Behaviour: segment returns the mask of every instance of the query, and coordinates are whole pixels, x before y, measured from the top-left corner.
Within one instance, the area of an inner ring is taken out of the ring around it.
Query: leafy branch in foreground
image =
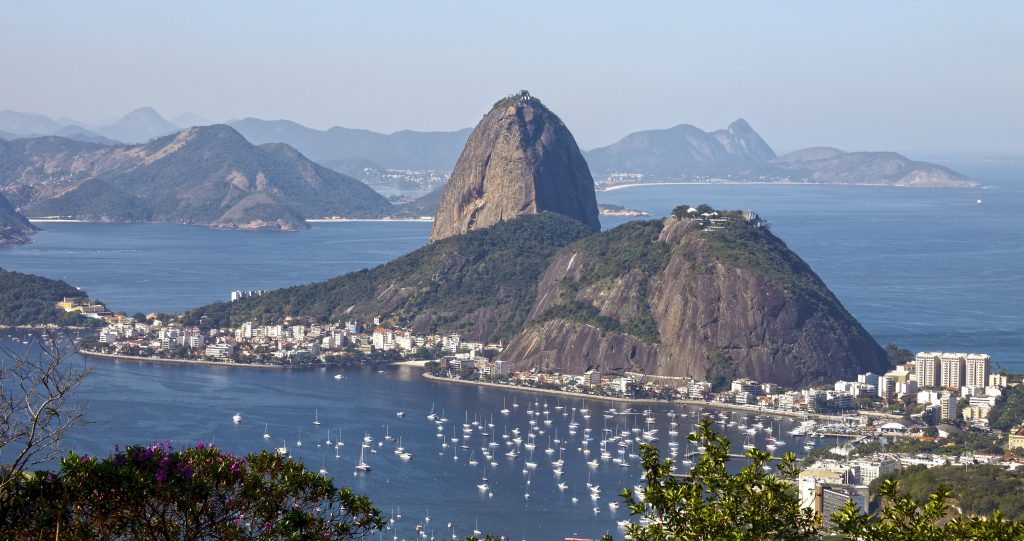
[[[941,487],[923,504],[912,496],[899,493],[897,480],[885,479],[878,490],[883,502],[876,515],[865,515],[851,501],[847,501],[845,507],[832,516],[838,533],[845,535],[852,539],[906,541],[985,540],[1014,540],[1024,538],[1024,523],[1005,519],[998,510],[990,517],[979,516],[965,517],[961,515],[950,517],[953,513],[948,502],[950,491]]]
[[[624,489],[622,496],[634,516],[639,515],[641,519],[625,528],[628,537],[655,541],[666,540],[719,540],[724,539],[747,540],[776,539],[793,540],[814,539],[816,535],[816,519],[810,510],[800,508],[798,496],[792,484],[782,478],[796,476],[795,454],[787,453],[776,467],[777,474],[767,473],[762,467],[771,457],[769,453],[754,448],[745,452],[750,463],[734,476],[727,471],[730,449],[729,440],[712,432],[710,420],[705,419],[695,433],[690,434],[689,441],[705,448],[704,453],[687,475],[673,476],[670,460],[661,461],[656,447],[644,444],[640,450],[647,484],[640,499]]]
[[[131,446],[102,460],[72,453],[62,460],[60,472],[39,472],[21,477],[10,488],[12,499],[0,515],[0,530],[12,539],[235,539],[256,540],[289,539],[345,540],[361,538],[385,526],[380,513],[365,496],[357,496],[347,488],[337,490],[330,479],[305,470],[301,463],[267,452],[239,457],[202,444],[180,451],[173,450],[168,442],[145,447]]]

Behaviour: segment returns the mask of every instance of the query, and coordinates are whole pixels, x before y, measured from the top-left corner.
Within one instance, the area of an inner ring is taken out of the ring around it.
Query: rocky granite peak
[[[574,218],[595,231],[600,229],[593,179],[588,166],[570,131],[556,115],[525,90],[498,101],[473,130],[449,180],[439,206],[430,239],[434,241],[486,227],[520,216],[552,211]]]
[[[683,210],[678,218],[632,222],[576,242],[558,251],[539,280],[535,301],[522,332],[511,340],[502,357],[515,368],[578,374],[592,368],[608,374],[629,372],[672,377],[689,377],[717,382],[743,377],[791,386],[847,379],[866,371],[881,373],[889,367],[883,350],[838,300],[817,275],[752,213],[725,211],[706,217]]]

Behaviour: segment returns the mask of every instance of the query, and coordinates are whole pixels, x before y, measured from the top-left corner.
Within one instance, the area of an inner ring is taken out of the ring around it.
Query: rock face
[[[531,368],[579,374],[593,367],[607,373],[637,372],[645,374],[725,381],[739,376],[791,386],[853,377],[858,372],[884,370],[889,363],[883,350],[853,318],[812,270],[767,229],[746,222],[737,213],[723,229],[707,229],[699,221],[671,218],[661,221],[636,222],[581,240],[559,251],[540,279],[536,299],[523,331],[511,341],[502,356],[517,370]]]
[[[14,206],[0,193],[0,246],[28,243],[28,235],[38,231],[25,217],[18,213]]]
[[[595,231],[600,229],[593,179],[587,164],[570,132],[558,117],[525,91],[501,100],[484,117],[472,132],[449,180],[437,212],[430,240],[435,241],[524,215],[550,211],[560,213],[581,221]]]

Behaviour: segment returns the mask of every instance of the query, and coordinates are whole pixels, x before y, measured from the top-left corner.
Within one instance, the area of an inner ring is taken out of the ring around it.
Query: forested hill
[[[419,332],[437,331],[460,332],[469,340],[507,339],[520,329],[536,295],[537,279],[546,267],[549,259],[559,248],[592,233],[586,225],[563,215],[548,212],[522,217],[432,243],[393,261],[374,268],[351,273],[325,281],[273,291],[264,295],[231,303],[222,302],[198,308],[184,315],[187,322],[208,325],[235,325],[248,320],[269,323],[291,316],[327,321],[338,321],[353,317],[365,320],[379,315],[385,317],[389,323],[407,325]]]
[[[87,296],[83,292],[63,281],[46,278],[39,276],[0,269],[0,326],[39,325],[53,324],[68,325],[90,325],[91,320],[65,311],[57,307],[57,303],[65,297],[74,297]]]

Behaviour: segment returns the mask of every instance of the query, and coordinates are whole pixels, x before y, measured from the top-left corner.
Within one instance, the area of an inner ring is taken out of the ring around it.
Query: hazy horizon
[[[1001,2],[976,6],[947,3],[833,3],[647,4],[640,7],[604,3],[485,5],[450,3],[384,5],[318,3],[296,7],[257,2],[241,7],[189,1],[157,6],[105,1],[86,4],[8,2],[0,26],[0,45],[13,53],[0,58],[6,84],[0,87],[0,108],[70,118],[91,125],[106,124],[141,106],[151,106],[169,120],[188,112],[219,122],[247,117],[290,120],[317,129],[339,126],[385,132],[401,130],[446,131],[472,127],[497,98],[525,87],[564,119],[583,149],[610,144],[631,132],[690,124],[711,132],[743,117],[779,152],[811,146],[835,146],[845,150],[948,151],[1019,155],[1024,149],[1016,127],[1024,121],[1024,4]]]

